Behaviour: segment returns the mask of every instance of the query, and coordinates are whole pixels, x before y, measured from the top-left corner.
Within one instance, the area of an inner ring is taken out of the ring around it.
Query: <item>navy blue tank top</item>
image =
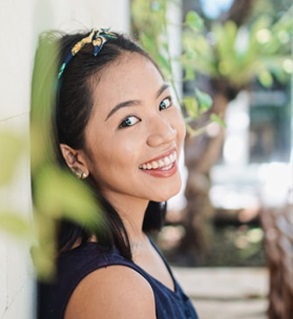
[[[48,284],[38,283],[38,319],[63,319],[66,307],[70,297],[74,290],[83,278],[92,272],[100,268],[113,265],[122,265],[130,268],[134,270],[144,277],[150,285],[154,293],[157,319],[198,319],[196,312],[190,300],[184,293],[177,281],[175,279],[169,266],[153,243],[154,247],[158,252],[162,258],[174,282],[174,292],[159,281],[146,272],[140,267],[133,262],[126,259],[119,254],[118,249],[111,252],[104,250],[96,243],[90,242],[63,254],[59,258],[57,264],[57,273],[56,280]]]

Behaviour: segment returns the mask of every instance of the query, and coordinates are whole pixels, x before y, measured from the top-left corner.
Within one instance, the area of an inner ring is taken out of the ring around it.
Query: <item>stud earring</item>
[[[73,172],[74,172],[77,177],[77,178],[81,179],[85,179],[88,175],[80,169],[78,168],[74,168]]]
[[[84,179],[88,177],[88,175],[84,172],[82,172],[80,179]]]

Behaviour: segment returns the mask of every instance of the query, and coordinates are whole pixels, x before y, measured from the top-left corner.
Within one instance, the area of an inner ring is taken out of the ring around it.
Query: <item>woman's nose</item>
[[[149,122],[151,122],[149,126],[149,133],[147,142],[149,146],[155,147],[160,145],[163,144],[167,144],[172,142],[176,139],[177,133],[176,129],[172,126],[171,122],[159,116],[160,117],[154,118]]]

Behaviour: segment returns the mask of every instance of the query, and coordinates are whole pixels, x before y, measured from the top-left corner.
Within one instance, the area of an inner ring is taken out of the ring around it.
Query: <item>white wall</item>
[[[114,30],[127,32],[129,28],[129,0],[34,0],[9,0],[1,1],[0,10],[0,130],[8,128],[17,131],[28,138],[31,76],[33,67],[34,55],[40,32],[51,29],[59,29],[67,31],[94,27],[109,26]],[[31,263],[28,244],[20,242],[0,233],[0,319],[33,319],[34,299],[33,269]],[[30,184],[29,157],[25,156],[20,166],[17,170],[15,180],[4,189],[0,187],[0,203],[27,217],[32,219],[32,213],[30,195]],[[6,152],[1,148],[0,152]]]

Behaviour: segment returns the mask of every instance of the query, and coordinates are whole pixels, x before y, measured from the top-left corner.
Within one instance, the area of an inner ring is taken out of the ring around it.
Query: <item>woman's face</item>
[[[97,182],[104,196],[113,203],[137,200],[165,201],[177,193],[181,186],[181,180],[178,169],[178,159],[185,133],[185,126],[180,112],[172,101],[170,89],[154,65],[146,58],[136,53],[126,53],[103,72],[102,76],[93,91],[94,106],[85,134],[88,153],[86,163],[90,174]]]

